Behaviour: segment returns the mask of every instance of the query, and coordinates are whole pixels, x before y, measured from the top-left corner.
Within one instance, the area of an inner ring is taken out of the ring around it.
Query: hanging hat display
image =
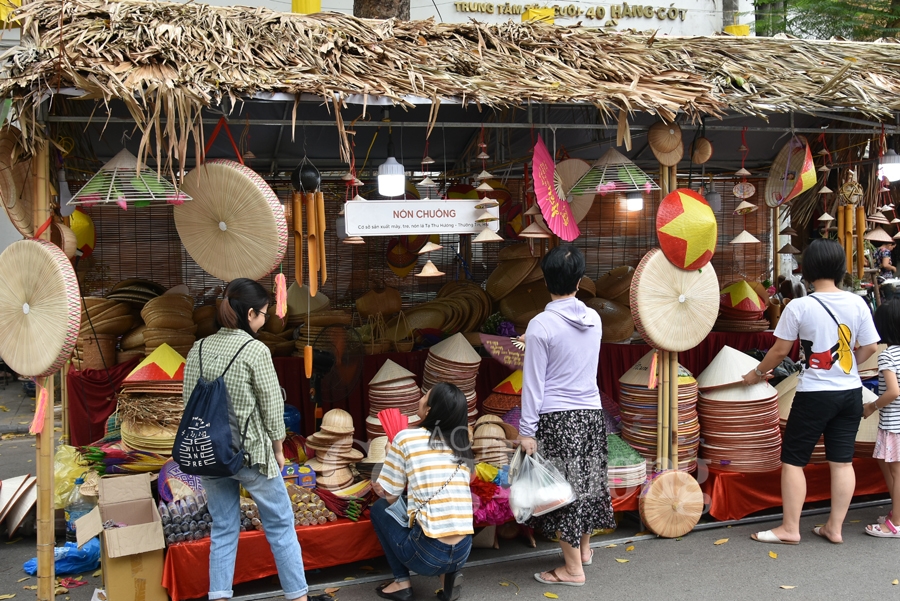
[[[776,157],[770,169],[764,193],[766,204],[770,207],[777,207],[789,201],[815,185],[817,181],[816,171],[807,139],[802,136],[792,136],[791,140],[783,147]]]
[[[438,270],[432,261],[428,260],[419,273],[415,274],[416,277],[437,277],[445,275],[445,273]]]
[[[532,175],[534,179],[534,188],[536,199],[548,229],[565,241],[570,242],[579,236],[580,232],[570,205],[564,198],[560,198],[555,187],[554,175],[555,165],[540,135],[533,151]]]
[[[489,228],[484,228],[471,242],[474,244],[488,243],[495,242],[501,242],[505,240],[501,236],[494,232]]]
[[[673,191],[662,200],[657,213],[656,226],[660,247],[668,259],[676,266],[682,269],[692,270],[702,268],[711,260],[716,248],[718,229],[715,215],[703,197],[696,192],[685,188],[681,188]]]
[[[719,295],[717,276],[711,264],[702,270],[686,271],[675,267],[666,257],[660,249],[652,249],[644,256],[635,272],[631,285],[630,304],[635,327],[642,337],[654,348],[678,352],[691,349],[707,337],[718,315]]]
[[[126,149],[122,150],[103,166],[70,200],[69,204],[88,206],[117,204],[125,210],[129,204],[136,207],[179,205],[191,200],[191,196],[179,190],[165,178],[145,167],[139,167],[137,158]]]
[[[693,140],[691,158],[692,162],[699,165],[702,165],[709,161],[713,154],[713,146],[709,139],[704,137],[699,137]]]
[[[602,195],[612,192],[640,192],[645,193],[661,189],[643,170],[615,148],[609,148],[572,187],[569,193],[574,195],[591,194],[592,198],[598,193]]]
[[[680,127],[674,123],[667,123],[660,121],[651,126],[648,132],[648,142],[654,155],[660,163],[665,166],[672,166],[677,165],[683,157],[684,151],[684,146],[682,140],[682,133]]]
[[[185,176],[183,189],[194,200],[174,207],[175,225],[185,249],[201,268],[215,277],[227,281],[243,277],[257,280],[268,274],[282,262],[287,248],[287,226],[282,205],[271,187],[253,170],[236,162],[227,160],[212,160],[195,168]]]
[[[31,175],[32,158],[25,151],[22,141],[21,131],[10,125],[3,128],[0,132],[0,199],[13,226],[24,236],[30,239],[34,234],[33,211],[33,179]]]
[[[747,231],[743,230],[740,234],[730,241],[730,244],[754,244],[759,243],[761,241]]]

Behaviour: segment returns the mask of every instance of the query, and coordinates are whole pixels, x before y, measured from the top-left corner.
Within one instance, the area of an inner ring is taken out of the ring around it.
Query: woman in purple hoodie
[[[528,524],[549,537],[558,535],[566,566],[533,575],[535,579],[545,584],[583,586],[585,582],[583,566],[592,564],[592,552],[589,546],[590,535],[596,529],[614,528],[615,524],[607,477],[607,437],[597,380],[602,327],[599,315],[575,297],[581,279],[585,272],[585,259],[577,247],[569,245],[552,249],[542,261],[542,270],[552,301],[530,323],[526,331],[521,423],[519,441],[528,455],[539,449],[542,456],[554,464],[574,488],[577,498],[574,503],[553,512],[531,519]]]

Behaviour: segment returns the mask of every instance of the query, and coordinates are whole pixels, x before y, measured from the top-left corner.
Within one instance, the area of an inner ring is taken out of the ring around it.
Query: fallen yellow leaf
[[[862,521],[860,520],[850,520],[849,523],[859,523]]]
[[[323,589],[325,593],[331,595],[335,593],[341,589],[338,587],[330,587],[330,588]]]
[[[515,583],[510,581],[501,581],[500,580],[499,585],[506,587],[513,586],[517,589],[515,594],[518,595],[519,590],[520,590],[519,586]]]
[[[653,534],[652,532],[648,531],[641,531],[635,535],[635,537],[646,536],[644,535],[649,535]]]
[[[22,540],[22,538],[20,537],[5,543],[8,545],[14,544]]]
[[[723,538],[725,539],[719,539],[714,542],[714,545],[721,545],[726,543],[730,540],[727,538]]]
[[[102,570],[97,570],[91,575],[94,577],[100,577],[102,574]]]
[[[773,559],[777,559],[778,555],[778,554],[772,551],[769,551],[768,556]]]
[[[630,561],[626,559],[615,558],[618,563],[627,563]]]
[[[2,405],[0,405],[0,411],[7,412],[11,411],[6,407],[7,406]]]
[[[618,546],[615,544],[610,544],[608,545],[607,545],[603,548],[614,548]]]
[[[60,595],[68,593],[70,591],[66,588],[61,586],[58,586],[55,591],[55,595]]]
[[[796,588],[796,586],[790,585],[781,585],[780,588],[788,590]]]
[[[342,579],[345,581],[350,581],[355,580],[355,577],[349,576]]]
[[[367,565],[361,567],[360,570],[365,571],[374,571],[374,568],[371,566]]]
[[[630,552],[634,551],[635,547],[634,545],[631,545],[626,548],[626,552]]]
[[[10,599],[15,597],[17,595],[15,594],[3,594],[1,595],[0,596],[0,600]]]
[[[900,584],[900,580],[896,579],[892,581],[892,585],[896,585]]]
[[[73,577],[74,580],[81,580],[83,579],[83,575],[80,574]]]
[[[37,590],[37,585],[24,585],[22,588],[26,590]]]
[[[25,577],[17,580],[17,582],[19,582],[20,583],[30,579],[30,577]]]
[[[544,595],[547,598],[554,599],[558,599],[559,597],[558,595],[550,592],[545,592]]]

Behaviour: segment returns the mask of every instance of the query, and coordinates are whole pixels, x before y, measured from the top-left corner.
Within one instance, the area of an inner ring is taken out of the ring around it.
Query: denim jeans
[[[410,529],[402,526],[384,510],[390,505],[385,499],[379,499],[371,508],[370,516],[374,529],[383,548],[394,577],[397,582],[409,581],[411,570],[422,576],[434,576],[461,570],[471,552],[472,536],[467,536],[454,546],[426,536],[418,525]]]
[[[240,528],[240,499],[239,488],[241,484],[251,494],[258,507],[260,519],[276,563],[279,577],[285,598],[290,600],[299,598],[307,594],[308,588],[305,577],[300,547],[294,525],[291,504],[283,479],[279,477],[269,479],[255,467],[245,467],[232,477],[201,477],[202,483],[208,497],[208,509],[212,517],[209,574],[210,585],[208,596],[210,600],[229,599],[233,596],[232,587]]]

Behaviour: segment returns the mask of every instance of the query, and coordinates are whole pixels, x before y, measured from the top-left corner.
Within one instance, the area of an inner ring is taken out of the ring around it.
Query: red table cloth
[[[710,498],[710,515],[719,521],[740,519],[758,511],[782,506],[782,502],[780,481],[781,469],[769,472],[744,474],[719,471],[710,467],[707,478],[700,474],[701,488]],[[888,492],[876,460],[869,458],[854,458],[853,464],[856,475],[855,496],[879,494]],[[807,482],[807,492],[806,503],[830,499],[830,477],[828,464],[812,464],[804,468]]]
[[[334,522],[318,526],[298,527],[297,534],[306,570],[320,569],[374,558],[384,554],[368,518],[355,522],[341,518]],[[209,561],[210,539],[206,538],[199,541],[172,545],[166,551],[162,585],[167,589],[172,601],[205,598],[209,591]],[[238,545],[234,582],[238,584],[278,574],[275,561],[264,533],[255,531],[241,533]]]

